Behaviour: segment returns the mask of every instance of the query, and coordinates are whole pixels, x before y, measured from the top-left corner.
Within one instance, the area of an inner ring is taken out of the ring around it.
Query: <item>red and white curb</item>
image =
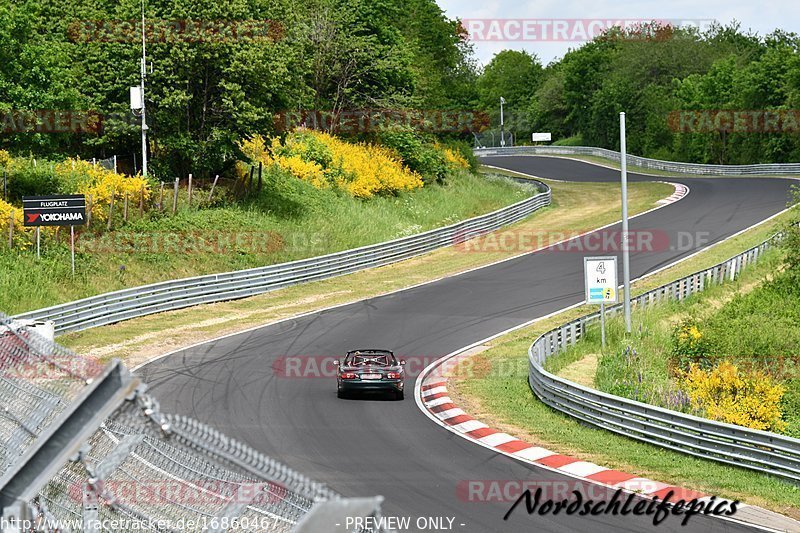
[[[431,418],[450,431],[487,448],[520,461],[538,466],[570,477],[624,491],[662,500],[668,494],[672,492],[671,502],[697,500],[701,502],[710,500],[711,495],[608,468],[528,443],[504,432],[493,428],[474,418],[455,404],[449,395],[447,387],[447,378],[441,370],[443,363],[451,370],[466,359],[477,356],[473,346],[440,359],[425,369],[416,388],[417,402]],[[742,523],[767,531],[800,531],[800,522],[768,510],[740,503],[736,506],[739,517],[716,517],[722,519]]]
[[[678,183],[666,182],[662,182],[673,186],[675,190],[672,195],[666,198],[657,201],[656,203],[660,205],[667,205],[678,201],[685,197],[689,192],[689,188],[685,185]]]

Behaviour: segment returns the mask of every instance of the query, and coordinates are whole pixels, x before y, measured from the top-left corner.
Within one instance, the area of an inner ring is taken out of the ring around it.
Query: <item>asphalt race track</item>
[[[673,516],[654,529],[651,517],[528,516],[521,505],[506,523],[502,519],[511,502],[491,503],[470,501],[456,490],[470,480],[569,481],[572,488],[578,482],[497,454],[450,433],[432,422],[418,408],[412,396],[414,379],[408,379],[406,401],[398,402],[378,397],[352,400],[337,400],[334,377],[286,377],[275,371],[284,356],[338,356],[353,348],[391,348],[402,357],[439,357],[514,326],[583,300],[582,256],[591,254],[545,250],[415,288],[301,317],[215,341],[159,359],[138,371],[167,412],[183,413],[204,421],[348,496],[385,495],[384,515],[419,517],[455,517],[452,531],[590,531],[594,533],[625,531],[745,531],[746,526],[695,515],[686,528]],[[631,230],[653,230],[669,237],[669,243],[652,252],[634,252],[631,256],[632,279],[693,253],[696,249],[721,240],[786,208],[791,181],[782,179],[670,178],[692,189],[685,199],[631,220]],[[561,158],[516,156],[485,158],[483,162],[543,177],[583,181],[619,181],[619,171]],[[702,236],[703,240],[676,250],[677,233]],[[629,174],[631,180],[663,179]],[[332,525],[330,531],[345,531]]]

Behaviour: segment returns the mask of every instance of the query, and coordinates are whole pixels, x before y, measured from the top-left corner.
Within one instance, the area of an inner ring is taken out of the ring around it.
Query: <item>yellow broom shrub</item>
[[[470,166],[468,161],[464,157],[461,153],[456,150],[442,146],[437,143],[436,148],[442,151],[448,164],[458,169],[466,169]]]
[[[786,429],[787,425],[782,416],[780,405],[782,397],[786,389],[783,385],[776,383],[767,375],[762,372],[755,371],[748,373],[743,373],[732,363],[725,361],[710,370],[704,370],[697,365],[691,365],[688,371],[681,375],[681,384],[689,396],[693,408],[702,411],[710,419],[761,430],[780,432]]]
[[[103,167],[78,159],[69,159],[57,164],[55,169],[63,188],[73,194],[82,194],[91,198],[93,219],[100,221],[107,221],[112,194],[116,205],[115,209],[122,206],[116,202],[124,200],[126,193],[130,202],[137,206],[141,197],[146,201],[150,198],[152,193],[149,181],[139,175],[131,176],[116,173]]]
[[[357,197],[368,198],[378,194],[393,194],[400,191],[414,190],[423,186],[423,182],[418,174],[407,169],[394,151],[384,147],[363,143],[349,143],[323,132],[306,130],[300,130],[288,135],[282,144],[278,138],[272,138],[269,143],[258,134],[239,142],[240,151],[253,163],[275,164],[295,177],[308,182],[318,188],[337,188]]]
[[[24,228],[23,208],[16,207],[0,199],[0,246],[7,247],[8,245],[9,227],[11,223],[11,213],[13,210],[14,228],[13,244],[15,249],[24,248],[29,248],[32,244],[30,238],[33,228]]]

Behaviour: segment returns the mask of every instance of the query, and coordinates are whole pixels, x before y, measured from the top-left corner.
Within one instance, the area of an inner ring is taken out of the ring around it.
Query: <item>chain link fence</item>
[[[63,463],[47,466],[56,473],[39,486],[29,487],[31,497],[21,501],[13,515],[8,501],[4,499],[3,518],[29,519],[34,526],[22,528],[18,531],[100,531],[132,528],[148,531],[264,531],[289,532],[320,503],[339,501],[337,493],[242,443],[186,416],[163,414],[157,401],[147,393],[145,385],[137,384],[110,414],[91,429],[75,454],[64,455]],[[23,476],[17,465],[33,459],[46,441],[55,438],[57,428],[82,408],[81,399],[95,386],[109,366],[74,354],[0,313],[0,400],[3,410],[0,419],[0,455],[3,461],[2,488],[6,496],[15,476]]]

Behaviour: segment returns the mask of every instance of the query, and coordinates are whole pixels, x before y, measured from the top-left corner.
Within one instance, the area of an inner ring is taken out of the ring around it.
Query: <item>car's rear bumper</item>
[[[347,391],[403,391],[403,380],[377,380],[373,381],[355,380],[342,380],[338,382],[338,390]]]

